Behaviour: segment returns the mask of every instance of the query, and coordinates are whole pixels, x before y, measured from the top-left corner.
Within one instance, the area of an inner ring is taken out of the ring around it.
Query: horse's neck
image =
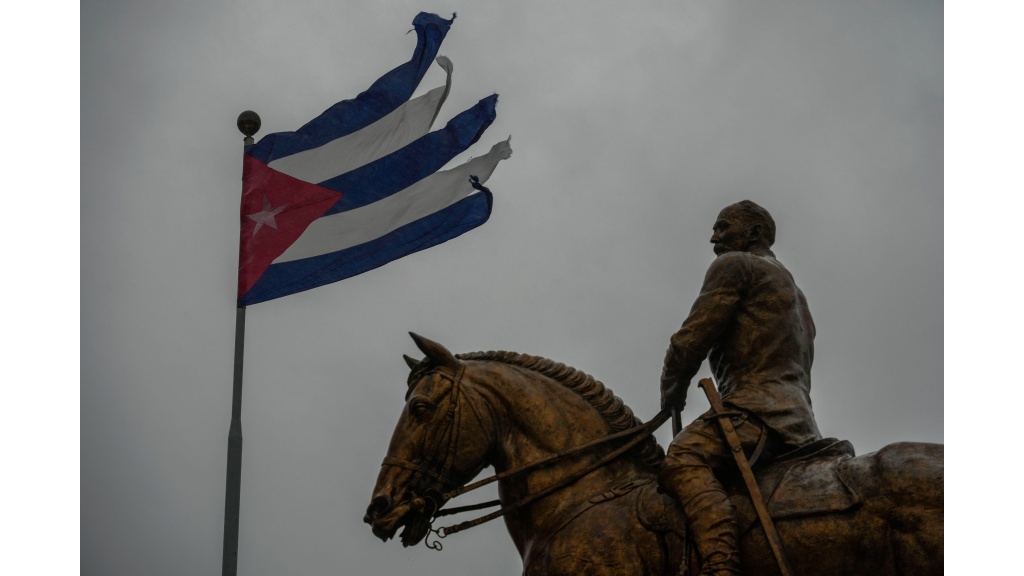
[[[497,448],[492,463],[498,472],[516,468],[566,451],[611,433],[609,425],[583,398],[559,383],[535,373],[510,367],[488,379],[492,384],[489,403],[495,422]],[[507,516],[506,525],[522,554],[531,536],[555,529],[584,502],[605,490],[618,479],[637,471],[638,467],[630,461],[621,459],[590,473],[576,482]],[[501,481],[499,488],[503,504],[508,505],[541,490],[597,461],[607,451],[598,449]]]

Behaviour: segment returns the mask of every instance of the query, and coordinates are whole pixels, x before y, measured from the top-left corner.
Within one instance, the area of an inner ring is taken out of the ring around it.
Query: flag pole
[[[242,444],[241,409],[246,306],[237,306],[236,317],[233,373],[232,408],[228,439],[223,551],[222,576],[237,576],[240,492]],[[243,147],[253,144],[253,135],[259,130],[261,123],[260,117],[255,112],[246,111],[239,115],[237,122],[238,128],[244,135]]]

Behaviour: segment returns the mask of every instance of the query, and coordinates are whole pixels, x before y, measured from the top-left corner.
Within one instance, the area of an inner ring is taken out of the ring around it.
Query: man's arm
[[[680,329],[671,338],[664,362],[661,380],[662,406],[674,405],[681,409],[684,404],[689,383],[712,348],[719,340],[730,324],[749,285],[751,267],[748,253],[732,252],[718,257],[709,267],[700,293]]]

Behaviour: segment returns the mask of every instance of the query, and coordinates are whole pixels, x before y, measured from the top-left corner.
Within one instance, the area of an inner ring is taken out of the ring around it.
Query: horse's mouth
[[[404,502],[381,514],[372,516],[368,515],[364,517],[364,521],[370,525],[374,535],[386,542],[394,537],[399,528],[405,528],[400,536],[403,546],[407,547],[415,545],[424,539],[430,530],[430,519],[429,515],[419,512],[408,502]]]

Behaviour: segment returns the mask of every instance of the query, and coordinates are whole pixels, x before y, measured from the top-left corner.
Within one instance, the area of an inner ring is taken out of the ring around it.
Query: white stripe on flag
[[[442,55],[435,60],[447,73],[446,85],[436,88],[421,96],[405,103],[373,124],[316,148],[278,159],[268,164],[270,168],[310,183],[320,183],[370,163],[399,149],[427,134],[450,89],[453,66],[450,60]]]
[[[469,182],[469,175],[476,175],[482,184],[490,177],[500,160],[508,158],[511,154],[510,141],[496,143],[487,154],[473,159],[451,170],[437,172],[394,194],[371,204],[351,210],[319,218],[310,225],[299,239],[274,261],[275,264],[317,256],[353,247],[378,238],[401,227],[441,210],[476,192]]]

